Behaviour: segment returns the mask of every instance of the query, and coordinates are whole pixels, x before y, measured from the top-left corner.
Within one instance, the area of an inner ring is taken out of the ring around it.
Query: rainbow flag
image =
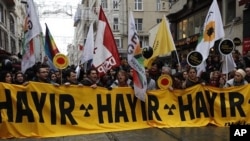
[[[133,74],[134,92],[136,97],[141,100],[145,102],[146,100],[147,83],[147,79],[145,73],[145,69],[143,63],[144,59],[142,55],[142,50],[140,46],[140,42],[139,39],[135,26],[134,18],[132,12],[130,11],[128,34],[128,51],[127,56],[128,62],[130,66],[133,70]]]
[[[51,34],[47,25],[48,24],[45,24],[46,26],[45,42],[45,44],[44,49],[45,47],[45,53],[51,61],[53,61],[53,57],[58,53],[60,53],[60,51],[59,51],[55,42]]]

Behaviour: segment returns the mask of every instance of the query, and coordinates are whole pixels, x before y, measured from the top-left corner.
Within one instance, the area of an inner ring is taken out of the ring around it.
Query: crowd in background
[[[236,86],[244,85],[250,83],[250,52],[247,53],[247,55],[243,56],[236,50],[233,54],[233,58],[236,65],[236,69],[227,74],[221,74],[221,55],[211,55],[207,58],[206,63],[206,71],[199,76],[197,76],[197,72],[196,68],[190,66],[187,61],[187,55],[183,54],[180,58],[180,63],[173,65],[166,64],[163,60],[158,59],[153,62],[152,66],[148,68],[146,66],[145,70],[148,84],[148,90],[159,89],[158,80],[161,75],[169,75],[172,79],[172,86],[169,87],[169,90],[179,89],[183,89],[191,87],[197,84],[199,84],[221,88],[225,87]],[[99,76],[98,71],[94,68],[90,68],[86,70],[81,64],[79,73],[76,72],[76,66],[72,65],[62,70],[51,70],[49,66],[44,62],[40,62],[36,63],[33,67],[28,69],[24,74],[19,70],[15,70],[2,68],[0,73],[0,82],[2,82],[20,85],[28,85],[30,80],[31,81],[47,83],[50,83],[56,86],[64,85],[68,86],[73,85],[85,86],[89,86],[93,88],[100,87],[104,87],[110,90],[116,87],[133,87],[133,69],[131,69],[126,59],[127,58],[121,58],[121,66],[110,70],[103,76]]]

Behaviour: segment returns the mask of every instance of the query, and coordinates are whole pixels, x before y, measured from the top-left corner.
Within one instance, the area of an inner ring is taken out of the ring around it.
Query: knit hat
[[[244,70],[242,69],[238,69],[236,72],[240,73],[243,78],[244,78],[246,74]]]

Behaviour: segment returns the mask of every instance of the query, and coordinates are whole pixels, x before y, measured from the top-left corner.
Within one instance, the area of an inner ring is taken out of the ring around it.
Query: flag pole
[[[60,70],[61,78],[60,77],[61,81],[60,84],[61,82],[61,86],[63,81],[62,80],[63,79],[62,76],[62,69],[58,69]]]
[[[180,62],[178,55],[177,50],[173,51],[175,52],[178,64],[181,70],[180,71],[182,70]],[[178,70],[177,69],[177,71],[178,71]]]
[[[85,62],[84,65],[84,71],[86,74],[87,70],[87,63],[89,62]]]
[[[226,66],[226,70],[228,73],[226,73],[226,81],[228,81],[228,79],[229,73],[228,75],[229,72],[228,69],[229,71],[228,66],[228,62],[227,55],[225,56]],[[228,34],[230,39],[232,31],[235,21],[235,20],[234,18],[230,27],[229,33]]]
[[[39,35],[40,37],[39,36],[40,42],[40,51],[39,56],[40,54],[39,58],[42,63],[43,58],[41,45],[41,43],[44,48],[44,43],[43,45],[44,41],[42,37],[41,39],[41,35]]]
[[[225,56],[226,66],[226,70],[228,73],[228,61],[226,60],[228,60],[227,57],[228,56]],[[228,74],[227,72],[226,75],[226,81],[228,81]]]

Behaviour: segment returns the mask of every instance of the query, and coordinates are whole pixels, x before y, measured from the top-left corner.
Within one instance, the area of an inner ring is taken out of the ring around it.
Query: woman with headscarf
[[[233,78],[229,80],[225,83],[224,87],[239,86],[245,85],[249,83],[243,78],[247,75],[246,74],[245,71],[243,69],[240,69],[236,70]]]

